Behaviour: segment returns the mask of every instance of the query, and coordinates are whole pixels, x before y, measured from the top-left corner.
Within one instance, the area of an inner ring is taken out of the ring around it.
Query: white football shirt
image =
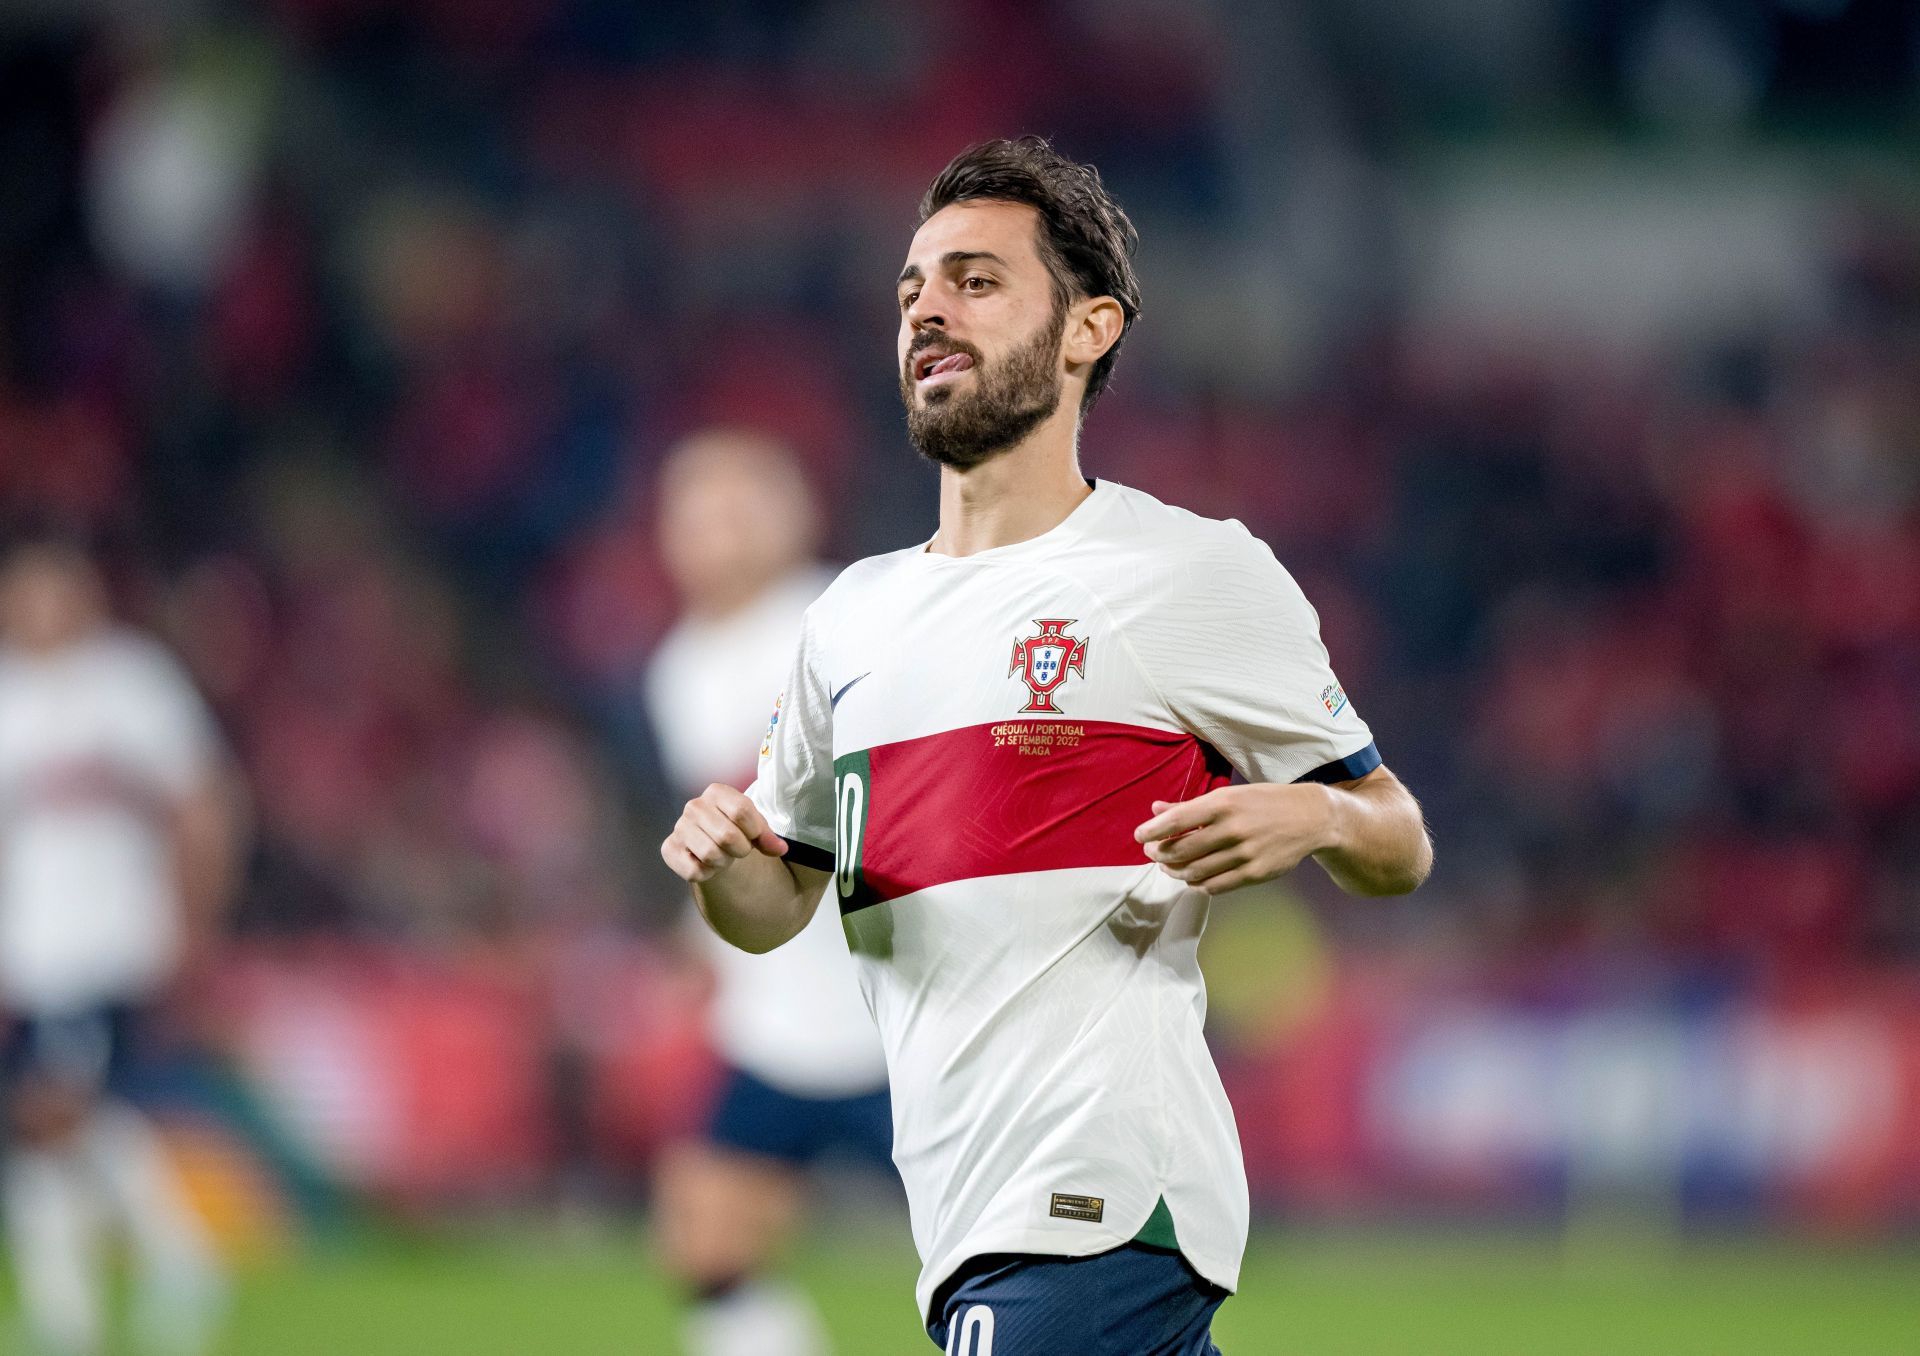
[[[203,782],[219,753],[213,722],[181,666],[158,645],[129,631],[108,630],[54,655],[0,648],[0,1006],[19,1013],[54,1014],[147,997],[164,982],[176,962],[182,935],[168,818],[174,801]]]
[[[969,1257],[989,1253],[1092,1255],[1138,1239],[1177,1246],[1204,1277],[1235,1288],[1248,1224],[1247,1190],[1234,1119],[1203,1038],[1206,993],[1195,955],[1210,903],[1148,861],[1133,834],[1156,800],[1183,801],[1225,783],[1235,769],[1253,781],[1351,780],[1380,765],[1371,736],[1332,674],[1313,610],[1269,549],[1237,523],[1204,519],[1104,481],[1056,529],[1028,541],[956,559],[915,548],[854,564],[809,611],[777,721],[750,794],[801,861],[836,873],[820,909],[837,909],[885,1047],[893,1094],[896,1152],[923,1266],[917,1294],[923,1314],[939,1284]]]
[[[834,910],[822,909],[800,935],[778,950],[757,956],[727,945],[702,923],[696,930],[714,967],[716,986],[709,1022],[712,1040],[727,1062],[792,1095],[821,1099],[870,1093],[886,1085],[886,1063]],[[805,610],[830,581],[825,571],[807,568],[776,584],[738,613],[716,620],[683,620],[671,629],[648,663],[645,695],[667,773],[686,796],[696,795],[712,782],[740,785],[752,767],[766,729],[769,695],[778,691],[795,648]]]

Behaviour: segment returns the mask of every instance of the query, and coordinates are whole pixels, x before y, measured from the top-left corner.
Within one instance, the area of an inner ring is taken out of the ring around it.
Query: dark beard
[[[1065,308],[1056,308],[1052,318],[1032,339],[989,366],[981,362],[977,350],[963,349],[975,356],[976,391],[963,395],[950,388],[936,390],[924,403],[916,403],[911,378],[912,352],[901,380],[909,437],[921,454],[939,465],[965,471],[1018,444],[1057,409],[1062,395],[1057,351],[1065,322]]]

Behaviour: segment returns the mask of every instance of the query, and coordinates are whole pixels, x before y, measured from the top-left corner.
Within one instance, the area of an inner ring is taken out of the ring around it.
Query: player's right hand
[[[715,782],[699,796],[687,802],[679,819],[660,849],[664,861],[678,876],[691,883],[704,883],[755,852],[778,858],[787,852],[787,843],[772,831],[763,815],[742,791]]]

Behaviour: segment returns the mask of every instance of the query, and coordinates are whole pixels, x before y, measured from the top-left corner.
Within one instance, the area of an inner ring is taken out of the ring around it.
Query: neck
[[[1077,454],[1077,404],[1063,398],[1061,408],[1017,445],[966,471],[944,466],[941,470],[939,528],[927,549],[933,553],[959,557],[1032,539],[1056,527],[1092,492],[1080,471]]]

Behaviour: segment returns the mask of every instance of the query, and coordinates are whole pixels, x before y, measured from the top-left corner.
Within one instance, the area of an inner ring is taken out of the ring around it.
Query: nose
[[[932,295],[934,288],[924,288],[907,309],[906,316],[910,325],[916,332],[925,329],[944,329],[946,321],[937,298]]]

